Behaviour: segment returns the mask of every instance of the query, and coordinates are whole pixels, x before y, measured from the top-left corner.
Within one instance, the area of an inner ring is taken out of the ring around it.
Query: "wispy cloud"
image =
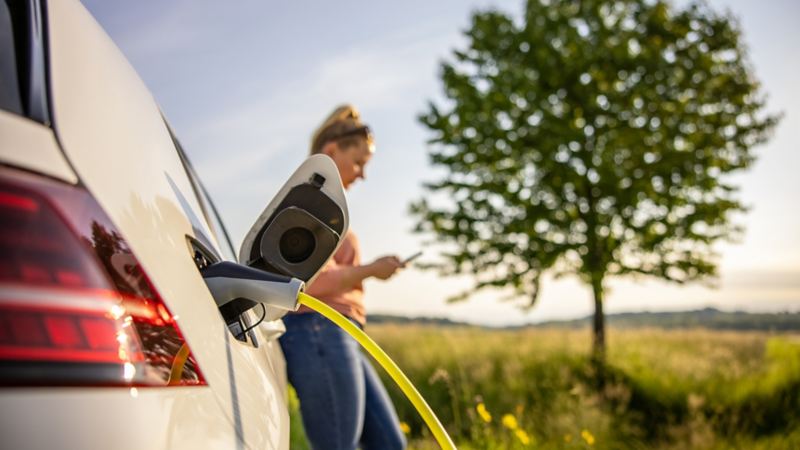
[[[308,71],[288,84],[274,87],[246,103],[233,106],[184,131],[190,138],[186,145],[198,151],[201,167],[212,169],[205,171],[210,184],[223,184],[257,167],[262,167],[278,155],[292,154],[305,155],[312,130],[332,107],[345,101],[354,103],[363,111],[392,110],[431,86],[437,54],[430,49],[447,49],[453,37],[445,35],[433,36],[422,31],[412,35],[405,34],[351,47],[310,65]],[[224,168],[219,163],[218,148],[225,148]]]

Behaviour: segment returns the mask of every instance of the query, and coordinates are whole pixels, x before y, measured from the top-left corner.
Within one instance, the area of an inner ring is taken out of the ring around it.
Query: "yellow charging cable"
[[[180,384],[186,362],[190,353],[190,349],[185,342],[180,348],[175,357],[172,364],[169,379],[167,384],[171,386]]]
[[[304,293],[299,293],[298,302],[318,312],[343,329],[354,338],[367,350],[389,374],[416,408],[430,429],[442,449],[457,449],[444,428],[429,406],[406,376],[394,362],[371,338],[344,316],[323,302]]]

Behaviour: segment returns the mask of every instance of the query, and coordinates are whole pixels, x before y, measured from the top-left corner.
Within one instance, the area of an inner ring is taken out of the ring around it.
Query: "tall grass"
[[[462,449],[570,448],[635,449],[800,448],[800,337],[759,333],[646,329],[634,330],[609,330],[608,365],[599,369],[589,362],[589,330],[533,329],[512,331],[388,324],[368,327],[368,333],[396,360],[421,392]],[[407,425],[412,448],[437,448],[416,411],[387,376],[383,379],[396,405],[401,421]],[[292,444],[303,445],[296,436]],[[601,374],[606,383],[596,382]]]

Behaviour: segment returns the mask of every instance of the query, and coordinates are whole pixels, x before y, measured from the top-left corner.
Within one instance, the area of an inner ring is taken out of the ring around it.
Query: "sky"
[[[519,15],[522,1],[409,0],[401,2],[338,1],[332,2],[240,0],[233,2],[186,0],[83,0],[88,9],[125,54],[154,95],[211,194],[237,248],[259,213],[307,154],[311,133],[335,106],[347,102],[355,104],[376,134],[377,150],[367,169],[367,180],[354,185],[348,193],[351,227],[360,238],[364,262],[389,253],[404,257],[423,249],[422,261],[435,259],[437,250],[428,237],[413,234],[409,203],[424,196],[422,183],[438,179],[442,172],[428,164],[427,131],[415,120],[429,102],[442,98],[439,63],[464,45],[463,31],[469,26],[471,12],[492,7]],[[759,160],[751,170],[735,177],[750,213],[738,219],[747,229],[742,241],[719,245],[721,275],[714,288],[704,285],[676,286],[653,280],[611,279],[606,297],[606,312],[684,310],[711,306],[726,310],[771,311],[800,311],[800,210],[796,196],[800,193],[800,88],[800,1],[711,0],[712,8],[731,11],[740,20],[753,68],[768,97],[768,111],[784,114],[769,143],[756,149]],[[386,282],[368,280],[365,285],[368,313],[445,317],[484,325],[499,326],[589,315],[593,309],[590,290],[572,278],[545,279],[538,304],[528,311],[513,302],[501,302],[503,292],[487,291],[461,303],[447,304],[444,299],[472,285],[470,278],[446,278],[411,267]]]

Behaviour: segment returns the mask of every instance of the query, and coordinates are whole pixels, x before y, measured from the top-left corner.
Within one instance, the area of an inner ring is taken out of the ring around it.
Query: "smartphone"
[[[415,259],[422,255],[424,253],[421,251],[418,252],[410,256],[404,260],[402,262],[403,265],[405,265],[411,262]]]

